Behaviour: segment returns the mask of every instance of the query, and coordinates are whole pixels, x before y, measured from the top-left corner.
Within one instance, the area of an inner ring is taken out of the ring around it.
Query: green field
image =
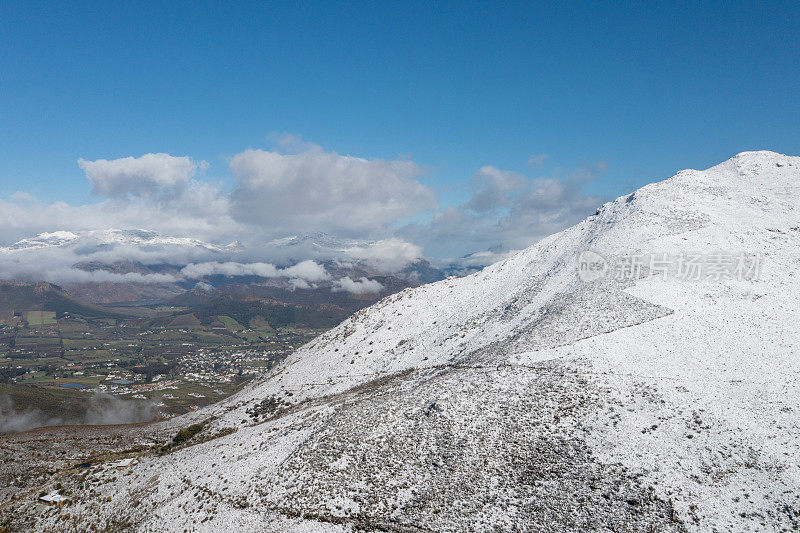
[[[79,361],[87,364],[104,362],[119,359],[130,359],[124,355],[113,354],[106,350],[91,350],[86,352],[79,352],[75,351],[66,353],[65,357],[75,361]]]
[[[88,323],[84,323],[73,320],[65,319],[59,320],[59,328],[62,334],[66,336],[75,335],[82,335],[85,333],[90,333],[92,330]]]
[[[55,312],[49,311],[28,311],[25,316],[27,321],[30,326],[48,326],[57,324],[55,317]]]
[[[235,333],[244,329],[236,320],[226,315],[222,315],[217,317],[225,326],[231,333]]]
[[[0,367],[4,372],[0,377],[0,396],[8,394],[16,409],[39,408],[51,417],[80,419],[87,407],[88,391],[61,387],[66,384],[80,384],[92,390],[112,372],[127,376],[138,375],[138,383],[160,375],[171,381],[166,390],[143,390],[139,393],[158,401],[165,401],[158,409],[172,415],[184,413],[198,406],[216,402],[237,390],[252,377],[254,367],[269,366],[269,361],[250,361],[242,364],[235,353],[245,347],[249,350],[269,350],[272,363],[280,360],[296,346],[311,337],[306,329],[281,326],[278,331],[263,314],[233,313],[227,307],[215,313],[186,312],[174,314],[178,309],[171,307],[134,316],[127,307],[111,312],[98,308],[54,307],[47,303],[37,304],[33,302],[15,306],[0,323]],[[186,374],[199,367],[213,375],[201,384]],[[243,365],[248,371],[226,382]],[[282,324],[278,315],[274,326]],[[22,309],[16,316],[13,309]]]
[[[17,336],[16,341],[17,345],[48,345],[53,344],[58,345],[60,342],[59,338],[55,336],[49,337],[27,337]]]
[[[201,327],[201,323],[199,319],[193,314],[185,314],[181,315],[177,315],[167,326],[169,328],[177,328],[192,329]]]
[[[255,331],[260,334],[261,337],[265,337],[273,335],[276,333],[275,329],[271,326],[265,318],[261,316],[254,316],[250,321],[250,327]]]
[[[223,324],[230,333],[246,340],[251,343],[260,341],[264,338],[274,335],[275,331],[263,317],[257,316],[251,319],[249,323],[249,329],[244,326],[235,319],[227,315],[219,315],[215,317],[219,322]]]
[[[62,340],[65,350],[88,348],[100,348],[103,346],[102,341],[95,339],[66,339],[66,338]]]
[[[215,333],[198,331],[193,334],[193,340],[198,343],[219,344],[241,344],[241,342],[236,339],[229,336],[215,334]]]
[[[21,383],[34,384],[45,386],[58,386],[67,383],[74,383],[84,385],[88,387],[96,387],[105,378],[102,376],[82,376],[54,377],[36,373],[39,375],[31,376]]]

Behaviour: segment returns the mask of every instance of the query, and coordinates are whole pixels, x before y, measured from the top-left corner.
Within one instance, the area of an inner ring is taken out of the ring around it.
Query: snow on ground
[[[145,457],[125,480],[102,483],[91,497],[76,498],[79,510],[71,518],[76,529],[114,517],[147,531],[194,530],[416,530],[599,530],[788,531],[800,527],[800,415],[800,305],[800,159],[769,152],[747,152],[706,171],[685,171],[601,207],[595,216],[479,273],[400,292],[359,313],[301,349],[264,379],[224,402],[184,418],[183,422],[215,416],[212,431],[233,427],[234,433],[161,456]],[[619,276],[581,277],[577,271],[588,249],[611,263],[628,258],[685,258],[701,253],[704,268],[727,256],[758,258],[758,275],[719,276],[709,270],[701,279],[662,272],[650,261]]]

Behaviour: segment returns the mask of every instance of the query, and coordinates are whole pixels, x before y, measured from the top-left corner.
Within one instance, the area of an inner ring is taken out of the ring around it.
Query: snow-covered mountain
[[[67,257],[80,264],[93,263],[95,271],[104,264],[110,267],[106,270],[121,273],[120,265],[132,265],[142,261],[147,265],[161,265],[184,266],[189,262],[209,261],[266,262],[287,266],[310,260],[321,262],[335,262],[345,268],[350,264],[384,273],[392,273],[407,269],[410,273],[421,259],[421,248],[394,238],[372,241],[340,238],[321,232],[286,237],[263,243],[250,243],[247,248],[237,241],[223,245],[210,243],[196,238],[172,236],[145,229],[109,229],[103,230],[45,232],[0,248],[0,259],[7,261],[28,261],[36,257],[50,259],[64,255],[52,255],[62,250],[73,254]],[[0,276],[4,270],[0,263]]]
[[[353,239],[347,239],[333,236],[323,232],[314,232],[305,234],[289,236],[273,240],[268,243],[269,246],[284,247],[294,247],[308,245],[325,250],[342,251],[355,246],[367,246],[374,243],[374,241],[361,241]]]
[[[220,252],[238,251],[242,249],[241,244],[235,241],[227,245],[212,244],[195,238],[171,236],[145,229],[112,229],[105,230],[69,231],[65,230],[41,233],[32,237],[23,239],[4,247],[0,246],[0,252],[24,251],[58,247],[66,247],[80,243],[101,246],[114,245],[139,247],[156,246],[177,246],[197,248]],[[317,250],[319,254],[327,258],[334,257],[336,253],[344,253],[360,248],[366,249],[378,246],[387,241],[372,241],[342,238],[322,232],[288,236],[273,240],[259,245],[269,249],[284,250],[307,248]]]
[[[159,456],[145,454],[130,475],[116,477],[73,496],[72,520],[77,530],[90,524],[131,523],[143,531],[199,530],[320,531],[501,531],[789,531],[800,525],[800,305],[800,158],[765,152],[746,152],[705,171],[687,170],[605,205],[592,217],[478,273],[402,291],[358,313],[295,353],[264,379],[226,401],[170,423],[172,429],[209,418],[204,434],[215,438]]]
[[[196,238],[165,235],[154,231],[141,229],[112,229],[85,231],[57,231],[39,234],[0,248],[0,279],[27,281],[47,281],[59,284],[76,297],[86,302],[104,304],[154,303],[179,296],[199,282],[216,286],[234,283],[241,285],[264,284],[291,292],[298,288],[318,290],[326,296],[342,287],[352,294],[370,293],[370,304],[378,297],[405,287],[445,278],[444,274],[421,257],[421,248],[397,239],[370,241],[338,238],[324,233],[318,233],[287,237],[266,243],[250,242],[245,246],[237,241],[226,244],[214,244]],[[310,264],[315,271],[313,279],[303,276]]]
[[[139,247],[158,246],[175,246],[195,248],[218,252],[227,251],[237,248],[237,243],[232,243],[227,246],[220,246],[208,243],[198,239],[183,237],[166,236],[150,230],[138,229],[107,229],[109,230],[69,231],[58,231],[41,233],[33,237],[20,240],[6,247],[0,247],[0,252],[15,252],[67,246],[79,244],[101,246],[115,245]]]

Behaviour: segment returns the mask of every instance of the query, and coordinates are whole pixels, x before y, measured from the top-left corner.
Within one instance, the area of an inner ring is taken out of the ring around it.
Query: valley
[[[4,398],[2,431],[18,431],[39,423],[49,425],[57,424],[135,422],[171,417],[217,401],[240,389],[246,382],[266,371],[298,347],[326,329],[317,324],[289,322],[290,318],[269,315],[276,328],[262,315],[238,314],[244,324],[227,315],[212,315],[191,309],[169,306],[110,309],[93,308],[88,313],[77,304],[73,310],[47,311],[7,307],[0,319],[0,397]],[[96,395],[112,395],[128,404],[117,411],[120,418],[106,417]],[[86,412],[94,399],[98,413]],[[269,314],[267,310],[247,307],[251,311]],[[236,305],[228,303],[229,312],[235,312]],[[58,288],[46,287],[47,292],[57,292]],[[125,417],[123,411],[130,412],[132,417]]]
[[[266,245],[286,256],[289,266],[213,261],[219,254],[240,254],[240,245],[216,246],[196,239],[168,237],[149,230],[115,230],[44,233],[0,248],[0,261],[42,263],[53,257],[67,262],[69,275],[87,279],[57,285],[39,280],[0,281],[0,433],[28,429],[39,425],[143,422],[177,416],[227,397],[289,355],[292,351],[361,309],[392,293],[446,276],[423,259],[404,260],[391,271],[379,268],[373,262],[347,258],[352,253],[386,245],[381,243],[336,239],[322,233],[281,239]],[[100,260],[113,248],[117,257],[158,250],[156,258],[146,264],[132,259]],[[175,264],[174,256],[195,254],[206,262]],[[320,262],[292,260],[312,253]]]

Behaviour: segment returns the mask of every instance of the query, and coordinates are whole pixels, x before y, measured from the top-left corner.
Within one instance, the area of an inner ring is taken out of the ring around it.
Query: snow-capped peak
[[[364,246],[370,245],[372,241],[363,241],[336,237],[323,232],[314,232],[305,234],[289,236],[272,240],[268,244],[268,246],[287,247],[311,246],[321,249],[335,251],[342,251],[348,248],[359,245]]]
[[[218,252],[225,251],[230,251],[234,243],[228,246],[220,246],[197,239],[188,237],[179,237],[163,235],[151,230],[143,229],[120,229],[113,228],[104,230],[68,231],[58,231],[41,233],[33,237],[23,239],[5,248],[0,248],[0,252],[28,251],[46,248],[67,247],[78,243],[97,246],[112,245],[141,247],[154,246],[173,246],[186,247]]]
[[[79,235],[70,231],[56,231],[52,232],[44,232],[30,238],[23,239],[5,248],[0,247],[0,251],[35,249],[56,246],[63,246],[71,243],[78,239]]]

